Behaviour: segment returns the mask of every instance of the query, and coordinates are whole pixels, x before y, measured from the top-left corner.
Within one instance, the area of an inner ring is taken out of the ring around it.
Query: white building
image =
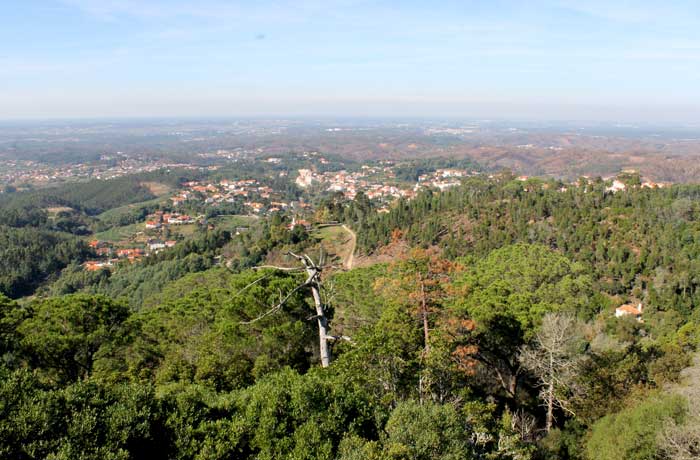
[[[624,183],[616,179],[614,179],[612,185],[606,188],[606,192],[612,192],[614,193],[620,191],[624,191],[626,187]]]

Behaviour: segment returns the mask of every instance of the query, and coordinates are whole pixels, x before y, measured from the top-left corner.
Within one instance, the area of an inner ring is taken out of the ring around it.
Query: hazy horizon
[[[84,0],[31,0],[6,4],[0,22],[0,120],[192,117],[346,117],[487,118],[552,121],[692,123],[700,119],[700,59],[700,6],[690,1],[660,2],[539,0],[522,4],[516,1],[423,3],[343,0],[291,2],[229,2],[209,0],[193,5],[184,1]]]

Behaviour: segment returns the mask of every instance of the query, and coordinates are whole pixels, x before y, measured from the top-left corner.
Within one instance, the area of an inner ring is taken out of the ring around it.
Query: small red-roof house
[[[636,307],[632,304],[625,304],[620,306],[616,308],[615,313],[615,317],[619,318],[626,316],[632,316],[638,320],[641,320],[643,311],[642,303],[639,303]]]
[[[144,250],[140,248],[130,248],[126,249],[117,249],[117,257],[122,258],[127,258],[132,260],[137,259],[144,255]]]
[[[295,217],[293,217],[292,222],[287,226],[289,230],[293,230],[295,227],[300,226],[304,227],[307,231],[311,229],[311,223],[303,219],[298,219]]]
[[[112,249],[109,247],[98,247],[95,252],[99,256],[111,256],[112,252]]]
[[[86,270],[91,271],[96,271],[100,270],[104,268],[110,268],[112,265],[111,261],[88,261],[83,264]]]

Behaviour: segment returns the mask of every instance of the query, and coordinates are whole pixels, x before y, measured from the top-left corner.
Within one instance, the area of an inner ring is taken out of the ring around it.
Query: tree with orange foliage
[[[440,257],[438,250],[432,249],[413,248],[406,258],[394,262],[389,268],[389,273],[392,277],[398,294],[405,298],[420,321],[423,332],[424,344],[424,352],[428,352],[430,348],[430,332],[434,316],[439,312],[441,304],[448,294],[447,286],[450,280],[450,274],[455,267],[453,263]]]
[[[421,361],[425,362],[431,350],[431,332],[441,312],[441,308],[449,293],[450,275],[460,267],[441,257],[437,250],[431,249],[413,248],[407,257],[393,263],[389,268],[390,282],[395,290],[397,297],[405,300],[411,312],[418,320],[422,330],[423,342],[423,350],[421,354]],[[419,379],[419,392],[422,398],[424,394],[428,393],[431,384],[430,378],[423,372]]]

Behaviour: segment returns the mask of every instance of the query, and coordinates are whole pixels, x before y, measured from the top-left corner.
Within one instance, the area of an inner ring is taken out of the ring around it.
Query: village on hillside
[[[250,178],[222,178],[210,180],[188,180],[168,196],[159,209],[146,216],[143,222],[135,226],[133,238],[118,242],[95,239],[88,243],[97,257],[83,264],[88,271],[114,267],[123,262],[133,262],[175,246],[182,237],[182,230],[203,225],[211,226],[206,216],[219,214],[223,208],[232,209],[234,215],[262,217],[280,213],[288,216],[292,222],[287,227],[293,230],[296,226],[311,227],[310,218],[314,212],[314,198],[329,193],[341,194],[345,199],[353,200],[361,193],[374,202],[376,212],[385,213],[390,211],[392,203],[399,199],[410,200],[423,190],[430,189],[441,191],[460,185],[464,179],[484,173],[460,168],[440,168],[418,175],[415,183],[397,179],[395,164],[389,160],[361,165],[353,170],[344,169],[329,171],[313,167],[300,168],[291,171],[274,169],[270,173],[292,182],[301,192],[299,199],[293,199],[283,190],[276,190],[262,179]],[[629,177],[634,171],[625,171],[619,175],[605,178],[606,192],[615,193],[630,187]],[[559,192],[566,192],[568,188],[593,183],[593,178],[584,177],[580,180],[559,186]],[[259,160],[273,168],[284,167],[285,160],[277,156]],[[329,161],[314,152],[303,154],[320,165],[328,165]],[[640,180],[635,186],[646,188],[662,187],[666,184]],[[526,183],[524,191],[533,191],[529,176],[517,176],[518,180]],[[497,174],[491,173],[486,176],[493,179]],[[242,226],[235,231],[246,231]]]

